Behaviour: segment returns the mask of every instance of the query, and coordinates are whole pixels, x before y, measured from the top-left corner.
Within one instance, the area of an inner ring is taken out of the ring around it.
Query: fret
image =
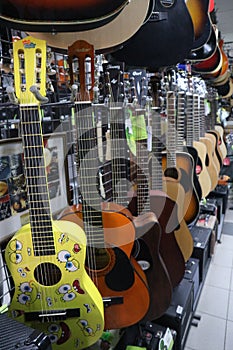
[[[191,93],[187,93],[186,96],[186,113],[187,121],[186,138],[186,142],[187,146],[193,146],[194,136],[194,129],[193,131],[194,125],[194,118],[196,118],[195,113],[195,108],[193,100],[193,96]]]
[[[98,170],[100,166],[98,151],[96,117],[91,114],[89,109],[88,114],[84,109],[80,114],[76,104],[75,125],[77,132],[77,140],[78,178],[82,199],[82,211],[84,230],[86,234],[88,245],[95,244],[95,248],[99,241],[103,248],[104,241],[104,237],[102,217],[101,198],[100,194],[98,192]],[[93,108],[94,115],[97,112],[94,106]]]
[[[174,167],[176,167],[176,142],[177,144],[176,137],[176,120],[175,122],[176,116],[176,111],[175,92],[173,91],[168,91],[166,96],[167,106],[168,129],[167,136],[167,168]]]
[[[178,92],[177,103],[177,121],[176,125],[177,135],[177,151],[183,151],[184,142],[185,136],[184,132],[185,130],[185,94],[183,91],[179,91],[181,92]]]
[[[111,159],[112,181],[112,189],[113,191],[111,197],[116,203],[126,207],[128,206],[127,194],[128,190],[128,185],[127,176],[128,172],[127,167],[127,160],[129,160],[129,155],[127,142],[126,138],[125,127],[125,120],[128,107],[119,107],[114,109],[110,108],[110,139],[111,143],[110,147],[111,151]],[[118,111],[114,115],[111,110]]]
[[[160,113],[158,108],[153,110],[151,119],[152,131],[153,138],[152,141],[152,155],[151,162],[152,174],[151,189],[154,190],[162,190],[163,188],[163,180],[162,159],[162,151],[164,147],[163,146],[161,140],[161,118]]]
[[[24,107],[20,106],[21,114],[21,133],[23,144],[24,153],[25,173],[27,183],[30,223],[34,255],[36,256],[55,255],[55,250],[52,226],[51,210],[50,208],[49,195],[45,165],[43,142],[43,137],[41,133],[41,129],[40,114],[37,106]]]
[[[150,211],[149,185],[149,168],[148,159],[149,153],[147,149],[147,144],[143,141],[137,141],[136,143],[137,165],[138,163],[137,174],[137,207],[138,213],[146,212]]]

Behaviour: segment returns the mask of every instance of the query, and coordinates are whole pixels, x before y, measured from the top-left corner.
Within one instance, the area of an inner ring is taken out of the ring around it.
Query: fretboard
[[[38,256],[43,255],[51,255],[55,254],[54,239],[53,234],[51,213],[49,195],[47,180],[45,159],[44,154],[43,138],[41,130],[40,112],[37,106],[20,106],[21,118],[21,131],[24,153],[24,160],[25,172],[27,183],[27,191],[29,206],[29,210],[31,230],[34,251],[34,255]]]
[[[175,92],[173,91],[168,91],[166,100],[167,104],[167,116],[168,120],[167,141],[167,168],[177,167],[176,166],[176,107]]]
[[[159,110],[159,108],[153,108],[152,111],[151,123],[152,129],[152,147],[151,168],[152,177],[151,180],[151,189],[154,190],[163,190],[163,179],[162,158],[162,150],[164,149],[165,145],[163,144],[161,132],[161,118]]]
[[[186,116],[187,120],[186,129],[186,145],[191,147],[193,146],[194,136],[194,118],[196,118],[196,113],[194,108],[193,99],[193,94],[191,93],[187,93],[186,96]]]

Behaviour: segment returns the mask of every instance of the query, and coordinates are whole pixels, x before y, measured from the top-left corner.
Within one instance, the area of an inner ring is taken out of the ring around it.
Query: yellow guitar
[[[15,291],[9,309],[10,315],[19,321],[25,323],[34,328],[38,328],[49,335],[54,350],[85,349],[97,341],[102,334],[104,326],[102,297],[86,271],[84,266],[86,249],[86,236],[84,232],[77,224],[65,221],[53,221],[50,208],[46,171],[46,162],[41,129],[41,121],[40,104],[48,101],[45,96],[46,62],[46,42],[29,36],[14,43],[14,63],[16,95],[20,103],[21,131],[23,145],[29,207],[30,223],[22,227],[10,241],[6,247],[5,258],[9,269],[14,281]],[[9,96],[13,97],[13,92],[10,87],[8,91]]]

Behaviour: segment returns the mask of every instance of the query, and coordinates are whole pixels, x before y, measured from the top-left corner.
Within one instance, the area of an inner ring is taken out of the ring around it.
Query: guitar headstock
[[[20,40],[13,42],[13,49],[14,71],[15,90],[17,98],[19,99],[20,104],[38,104],[39,102],[37,97],[30,90],[32,86],[39,91],[39,93],[43,98],[46,94],[46,68],[47,64],[46,59],[46,41],[28,36]]]
[[[138,103],[139,106],[144,107],[146,103],[146,99],[148,94],[148,82],[146,70],[138,68],[136,69],[129,70],[129,75],[131,83],[132,95],[132,102]]]
[[[83,40],[78,40],[68,47],[68,61],[70,72],[70,81],[71,85],[77,84],[78,88],[78,96],[77,100],[82,101],[86,101],[93,100],[94,92],[93,93],[95,81],[95,59],[94,46],[87,42]]]

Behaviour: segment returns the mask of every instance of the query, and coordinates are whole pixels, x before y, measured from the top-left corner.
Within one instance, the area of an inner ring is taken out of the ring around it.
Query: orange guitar
[[[115,203],[103,203],[99,189],[101,180],[102,150],[99,144],[103,140],[99,138],[97,111],[97,106],[91,106],[90,101],[75,101],[75,117],[74,126],[77,143],[77,169],[82,201],[82,205],[78,204],[66,210],[61,214],[61,218],[78,223],[83,227],[87,236],[87,246],[86,269],[102,295],[105,307],[104,311],[105,329],[112,329],[126,327],[135,323],[143,318],[149,308],[149,294],[146,277],[143,271],[132,255],[135,237],[135,225],[125,208]],[[93,59],[92,45],[85,43],[85,50],[80,50],[80,42],[74,43],[68,50],[70,60],[75,58],[79,59],[79,69],[80,81],[85,81],[85,73],[84,56],[89,55]],[[77,97],[82,96],[83,87]]]

